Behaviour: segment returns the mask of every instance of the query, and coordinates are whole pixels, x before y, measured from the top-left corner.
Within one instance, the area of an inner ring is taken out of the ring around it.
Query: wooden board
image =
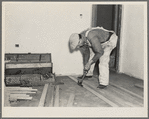
[[[39,68],[48,67],[52,67],[52,63],[24,63],[26,64],[19,63],[15,64],[11,63],[12,64],[6,64],[6,69],[10,69],[21,68]]]
[[[108,99],[121,107],[138,107],[142,106],[141,102],[143,101],[139,100],[137,99],[139,98],[136,98],[130,95],[130,94],[116,88],[110,85],[108,85],[108,87],[102,90],[101,89],[97,89],[95,85],[96,84],[91,81],[85,80],[83,83],[87,85],[98,92],[99,93]]]
[[[12,62],[22,62],[26,61],[27,62],[32,62],[36,61],[40,62],[38,61],[43,62],[41,61],[47,62],[51,62],[51,53],[41,53],[43,54],[35,53],[31,54],[33,53],[20,53],[22,54],[16,53],[6,53],[5,56],[5,60],[10,60]]]
[[[143,83],[142,85],[140,84],[136,84],[133,86],[140,88],[144,89],[142,88],[144,88]]]
[[[51,95],[51,99],[49,103],[49,107],[53,107],[54,105],[54,85],[51,90],[50,97]]]
[[[33,94],[37,92],[25,91],[8,91],[12,94]]]
[[[37,89],[27,88],[25,88],[21,87],[23,88],[19,87],[6,87],[5,89],[9,91],[15,91],[13,90],[18,91],[22,91],[20,90],[25,91],[23,90],[30,91],[37,91]]]
[[[134,105],[130,103],[129,102],[124,100],[120,97],[117,96],[115,92],[111,92],[113,91],[111,87],[108,86],[108,89],[106,89],[102,90],[97,88],[92,84],[88,82],[84,81],[83,83],[90,87],[94,90],[100,94],[105,97],[112,102],[116,104],[120,107],[133,107]]]
[[[123,101],[121,103],[125,104],[124,105],[123,107],[129,107],[126,105],[130,105],[132,107],[143,107],[143,100],[140,99],[132,95],[131,95],[128,93],[113,86],[109,85],[108,88],[112,94],[116,96],[115,100],[117,100],[117,98],[119,98]]]
[[[19,99],[26,100],[32,100],[32,97],[23,97],[19,96],[21,97],[17,96],[19,97],[10,97],[9,101],[10,100],[11,101]]]
[[[71,94],[68,101],[67,106],[68,107],[72,107],[73,105],[74,100],[75,96],[74,94]]]
[[[10,97],[29,97],[29,95],[23,94],[10,94]]]
[[[56,85],[56,88],[54,101],[54,107],[59,107],[59,85]]]
[[[50,83],[47,94],[45,101],[45,107],[53,107],[53,97],[54,85],[53,87],[52,83]]]
[[[130,95],[134,96],[143,100],[143,96],[142,98],[141,96],[134,93],[124,88],[119,86],[112,83],[109,84],[124,91],[130,94]]]
[[[45,100],[47,93],[48,85],[50,84],[45,84],[42,94],[40,100],[38,107],[44,107]]]
[[[108,104],[113,107],[119,107],[119,106],[108,99],[100,94],[96,91],[92,89],[85,84],[83,84],[83,87],[95,95],[99,98],[101,99]],[[77,82],[79,81],[75,78],[71,76],[69,76],[70,78],[76,82]]]

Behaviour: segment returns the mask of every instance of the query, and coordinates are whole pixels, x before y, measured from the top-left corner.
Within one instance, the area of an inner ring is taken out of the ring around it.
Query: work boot
[[[85,76],[84,80],[88,80],[88,76]],[[83,75],[79,77],[76,78],[81,79],[83,78]]]
[[[106,85],[99,84],[97,88],[103,89],[107,87]]]

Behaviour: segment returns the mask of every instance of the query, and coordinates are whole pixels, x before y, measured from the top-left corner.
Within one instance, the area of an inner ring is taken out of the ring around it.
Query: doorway
[[[92,10],[92,27],[98,27],[96,26],[102,27],[108,30],[112,30],[116,32],[115,33],[119,36],[118,37],[117,47],[111,52],[110,56],[110,60],[109,65],[110,69],[111,69],[118,72],[119,56],[119,50],[120,36],[121,20],[122,5],[93,5]]]

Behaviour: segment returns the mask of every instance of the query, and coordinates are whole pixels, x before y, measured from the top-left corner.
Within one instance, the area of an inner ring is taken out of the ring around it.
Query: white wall
[[[57,74],[81,74],[83,66],[82,65],[82,58],[80,52],[69,53],[68,44],[69,36],[74,32],[80,32],[86,28],[90,27],[91,23],[92,4],[88,3],[67,3],[35,2],[13,2],[15,3],[9,2],[2,2],[3,12],[3,22],[2,20],[3,26],[3,41],[5,41],[5,53],[26,53],[30,52],[33,53],[52,53],[53,70]],[[144,6],[139,4],[140,5],[129,5],[125,4],[127,5],[123,5],[122,24],[121,36],[120,57],[120,61],[119,68],[120,72],[142,79],[143,79],[144,67],[144,40],[145,42],[144,33]],[[19,48],[15,48],[15,44],[19,44],[20,46]],[[81,19],[80,14],[84,14]]]
[[[53,71],[57,74],[82,74],[82,57],[80,52],[76,52],[72,53],[69,52],[68,44],[69,36],[74,32],[79,32],[91,26],[91,21],[92,5],[85,3],[62,3],[40,2],[20,2],[10,3],[3,2],[3,13],[5,17],[3,20],[3,24],[5,21],[5,30],[3,30],[3,36],[5,43],[5,53],[29,53],[27,52],[36,53],[52,53]],[[19,44],[20,46],[19,48],[15,48],[15,44]],[[80,14],[84,14],[81,19]]]
[[[144,49],[146,44],[145,43],[146,39],[145,38],[145,28],[146,28],[144,20],[145,16],[145,9],[144,5],[138,4],[139,5],[132,4],[134,5],[123,5],[123,7],[122,12],[123,10],[122,19],[122,25],[121,34],[120,59],[120,72],[124,73],[137,78],[143,79],[144,71],[144,54],[145,50]]]

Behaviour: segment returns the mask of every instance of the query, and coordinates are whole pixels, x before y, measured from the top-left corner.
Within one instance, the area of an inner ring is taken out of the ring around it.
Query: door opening
[[[119,68],[118,66],[119,62],[119,47],[120,47],[119,45],[120,39],[121,17],[122,5],[93,5],[92,10],[92,27],[96,27],[97,26],[102,27],[108,30],[112,30],[116,32],[115,33],[119,36],[118,37],[117,47],[111,52],[110,56],[110,60],[109,65],[110,69],[111,69],[118,72]]]

